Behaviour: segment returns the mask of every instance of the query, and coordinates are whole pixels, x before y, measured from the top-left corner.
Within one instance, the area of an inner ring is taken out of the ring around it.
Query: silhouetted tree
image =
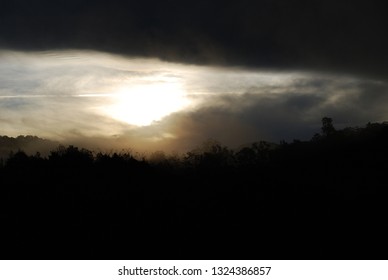
[[[6,162],[6,166],[10,168],[20,169],[21,168],[25,168],[29,167],[31,159],[24,151],[20,150],[19,150],[15,153],[11,152]]]
[[[239,165],[244,165],[242,166],[249,165],[247,166],[256,164],[257,159],[257,155],[255,151],[255,150],[250,147],[244,147],[236,153],[236,159]]]
[[[323,117],[322,120],[322,126],[321,130],[323,135],[325,136],[329,136],[334,134],[336,130],[335,129],[333,125],[333,121],[332,118],[327,117]]]
[[[221,143],[212,139],[210,139],[204,142],[203,142],[201,146],[191,151],[186,154],[185,161],[191,165],[203,168],[216,168],[223,167],[234,164],[234,157],[233,152],[226,147],[221,145]]]
[[[87,166],[92,164],[94,160],[93,153],[85,148],[80,149],[71,145],[67,147],[63,146],[59,146],[56,150],[51,152],[49,156],[49,161],[61,166],[74,167]]]

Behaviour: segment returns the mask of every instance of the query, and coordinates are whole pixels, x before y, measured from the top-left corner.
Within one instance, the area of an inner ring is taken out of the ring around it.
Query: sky
[[[375,1],[262,0],[258,1],[140,1],[98,0],[34,1],[17,0],[0,2],[0,135],[14,136],[27,134],[93,148],[129,148],[149,150],[186,151],[211,138],[234,148],[261,139],[275,142],[310,139],[320,128],[320,119],[325,116],[332,117],[336,127],[361,126],[369,122],[379,122],[388,120],[386,109],[388,94],[388,53],[386,4]]]

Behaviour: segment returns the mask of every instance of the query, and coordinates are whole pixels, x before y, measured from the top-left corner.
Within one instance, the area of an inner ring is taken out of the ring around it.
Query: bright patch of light
[[[188,100],[185,96],[185,93],[181,85],[178,83],[162,81],[139,85],[124,87],[112,96],[112,104],[104,108],[104,112],[109,116],[117,120],[130,124],[138,126],[146,126],[152,124],[152,122],[160,120],[164,117],[174,112],[184,109],[188,104]]]

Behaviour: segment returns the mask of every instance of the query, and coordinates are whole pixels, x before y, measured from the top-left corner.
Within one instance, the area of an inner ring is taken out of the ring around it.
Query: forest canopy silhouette
[[[388,167],[388,123],[369,123],[365,126],[336,129],[332,118],[323,117],[321,130],[308,141],[295,140],[289,143],[282,141],[278,144],[261,141],[233,150],[212,139],[182,155],[168,155],[161,151],[152,154],[146,158],[129,152],[95,153],[87,149],[74,146],[58,146],[45,156],[39,153],[29,154],[21,150],[14,151],[0,164],[2,240],[6,243],[0,254],[3,258],[116,258],[134,259],[189,258],[253,258],[257,259],[378,258],[378,251],[384,252],[387,248],[384,221],[386,217],[386,174]],[[12,139],[3,136],[0,143],[11,143]],[[17,137],[17,141],[38,140],[34,138]]]

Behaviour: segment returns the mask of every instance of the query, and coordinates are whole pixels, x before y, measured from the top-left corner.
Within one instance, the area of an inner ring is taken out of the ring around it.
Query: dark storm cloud
[[[167,1],[73,0],[44,0],[38,1],[17,0],[0,2],[0,43],[2,47],[26,49],[79,48],[87,48],[131,55],[156,56],[160,58],[184,62],[234,64],[257,66],[322,69],[378,75],[384,77],[387,73],[388,53],[386,4],[381,1],[351,1],[339,0],[313,1],[309,0],[211,1],[194,0],[184,1],[171,0]]]

